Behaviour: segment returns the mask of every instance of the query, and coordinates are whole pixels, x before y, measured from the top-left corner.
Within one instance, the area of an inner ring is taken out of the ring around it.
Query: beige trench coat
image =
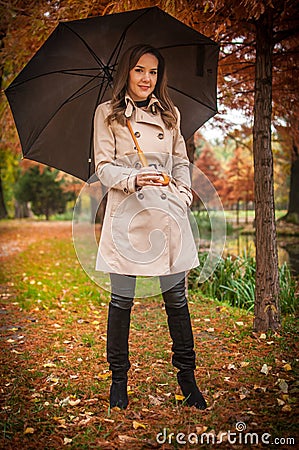
[[[112,273],[149,276],[165,275],[188,270],[198,265],[198,256],[188,217],[188,208],[193,200],[190,185],[189,164],[184,140],[180,132],[179,123],[179,112],[177,128],[170,130],[166,128],[160,114],[160,105],[157,98],[153,96],[147,108],[138,108],[130,98],[126,95],[126,116],[130,121],[136,137],[147,158],[149,164],[170,175],[172,180],[168,186],[147,186],[136,191],[135,184],[136,175],[141,168],[141,164],[128,128],[119,124],[115,120],[110,127],[104,122],[111,110],[110,101],[99,105],[96,111],[94,122],[94,145],[96,172],[100,180],[108,189],[107,205],[99,245],[96,266],[96,270]]]

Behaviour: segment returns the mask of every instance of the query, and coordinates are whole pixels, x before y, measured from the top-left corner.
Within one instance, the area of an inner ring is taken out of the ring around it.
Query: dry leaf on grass
[[[133,428],[136,430],[140,428],[146,429],[146,425],[145,425],[142,423],[135,421],[133,421]]]

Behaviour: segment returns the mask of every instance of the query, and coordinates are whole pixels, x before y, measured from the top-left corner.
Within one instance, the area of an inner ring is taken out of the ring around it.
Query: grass
[[[244,308],[248,311],[253,311],[255,295],[255,259],[251,256],[244,254],[243,257],[228,256],[220,259],[215,271],[209,279],[200,285],[200,289],[201,293],[240,308]],[[283,314],[293,314],[298,310],[299,302],[298,296],[296,290],[296,281],[292,276],[289,268],[285,262],[279,269],[280,293],[280,306]],[[206,253],[201,253],[200,258],[201,265],[197,268],[192,270],[189,277],[190,289],[199,289],[199,282],[200,272],[206,258]]]
[[[175,394],[180,394],[175,377],[176,371],[171,364],[171,346],[165,313],[160,296],[138,301],[133,308],[130,338],[131,368],[129,374],[129,408],[125,411],[109,410],[109,388],[111,380],[106,361],[106,323],[109,294],[90,281],[77,262],[69,235],[57,236],[52,228],[50,235],[40,230],[38,241],[29,243],[22,251],[2,260],[1,321],[1,418],[0,448],[11,449],[52,450],[66,448],[77,449],[125,449],[160,448],[164,450],[178,448],[198,448],[191,444],[179,445],[175,438],[177,432],[202,434],[203,430],[216,435],[222,431],[235,431],[235,422],[244,421],[248,431],[288,437],[297,436],[296,399],[298,368],[298,337],[295,314],[283,317],[283,328],[280,333],[268,333],[265,339],[252,331],[252,313],[207,296],[197,289],[188,292],[197,354],[196,376],[208,402],[209,410],[202,412],[189,408],[175,398]],[[288,394],[283,394],[278,385],[278,379],[285,379],[288,385]],[[159,446],[155,436],[167,429],[166,442]],[[30,233],[21,226],[16,230],[25,240]],[[262,365],[266,363],[270,370],[267,376],[260,372]],[[227,441],[219,448],[232,448]],[[207,443],[200,448],[212,448]]]

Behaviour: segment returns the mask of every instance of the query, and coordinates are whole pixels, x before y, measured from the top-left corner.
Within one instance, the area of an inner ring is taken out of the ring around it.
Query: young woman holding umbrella
[[[128,404],[127,385],[127,373],[130,367],[128,342],[131,310],[135,293],[136,276],[159,276],[161,289],[167,315],[170,334],[173,342],[173,365],[178,369],[177,378],[188,405],[201,409],[206,409],[206,403],[197,386],[194,374],[195,364],[194,342],[185,290],[185,272],[198,265],[197,251],[188,218],[188,208],[193,200],[190,186],[189,163],[183,138],[180,131],[179,113],[167,93],[167,82],[164,59],[158,50],[148,45],[136,45],[126,51],[120,61],[114,80],[112,100],[99,105],[96,111],[94,122],[94,147],[96,172],[101,182],[109,188],[106,211],[99,246],[96,269],[110,273],[111,285],[111,300],[109,306],[107,333],[107,358],[112,375],[110,394],[110,407],[126,408]]]

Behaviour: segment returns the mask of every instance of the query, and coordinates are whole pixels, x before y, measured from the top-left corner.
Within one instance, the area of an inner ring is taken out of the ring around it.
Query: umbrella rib
[[[199,45],[207,46],[211,46],[216,47],[220,46],[216,43],[212,41],[210,43],[204,42],[199,43],[201,42],[186,43],[171,45],[160,47],[159,46],[159,50],[163,50],[171,48],[185,47],[196,46],[201,46]]]
[[[99,68],[88,68],[84,69],[69,69],[57,70],[41,74],[35,76],[19,82],[14,82],[14,88],[33,80],[46,76],[56,74],[64,74],[74,76],[78,76],[92,78],[100,78],[100,75],[91,75],[79,73],[70,73],[73,72],[83,70],[99,70]],[[104,74],[103,78],[105,78],[105,71]]]
[[[109,80],[110,81],[112,81],[112,77],[109,71],[105,65],[97,55],[94,51],[82,37],[74,30],[64,22],[62,24],[72,33],[77,36],[77,37],[83,44],[88,50],[95,60],[101,67],[103,69]]]
[[[185,96],[198,103],[199,103],[210,110],[214,112],[217,112],[217,109],[215,109],[212,107],[201,101],[196,99],[190,95],[172,86],[168,85],[168,88],[173,90]]]
[[[127,32],[132,25],[136,22],[144,15],[150,12],[151,9],[152,11],[152,8],[146,8],[144,11],[129,24],[127,26],[122,33],[111,54],[109,59],[108,64],[109,66],[111,61],[118,48],[118,54],[117,52],[116,60],[118,60],[119,55],[121,51]]]
[[[76,98],[77,98],[92,90],[92,88],[79,95],[77,95],[80,91],[88,85],[92,80],[90,80],[82,86],[75,92],[64,101],[59,106],[53,113],[49,119],[44,125],[37,135],[33,137],[35,138],[34,139],[33,143],[28,146],[30,148],[31,146],[38,138],[47,127],[48,125],[58,112],[59,111],[63,108],[63,106]]]

